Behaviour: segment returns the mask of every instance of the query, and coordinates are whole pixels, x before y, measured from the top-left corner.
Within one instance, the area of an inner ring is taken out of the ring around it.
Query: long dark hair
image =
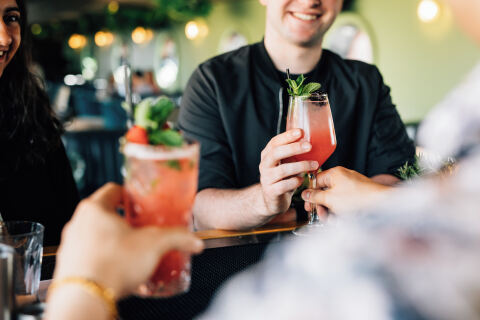
[[[59,146],[61,142],[59,137],[63,129],[60,123],[55,116],[50,106],[49,100],[41,84],[41,80],[31,72],[32,61],[30,43],[30,33],[27,27],[27,14],[24,0],[15,0],[20,10],[21,42],[18,50],[0,78],[0,141],[2,149],[0,158],[9,157],[15,159],[15,164],[25,161],[31,163],[39,161],[44,162],[49,151]]]

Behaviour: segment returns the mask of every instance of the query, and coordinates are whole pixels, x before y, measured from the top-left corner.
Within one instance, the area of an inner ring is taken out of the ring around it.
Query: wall
[[[393,98],[404,121],[408,122],[421,120],[431,107],[443,99],[446,94],[460,81],[478,60],[480,51],[473,42],[466,38],[456,26],[449,11],[443,11],[439,19],[431,24],[421,23],[417,17],[416,12],[418,0],[400,0],[396,1],[374,0],[357,0],[357,12],[370,24],[377,47],[377,64],[382,72],[386,83],[391,86]]]
[[[241,33],[248,39],[249,43],[260,41],[264,35],[265,15],[265,10],[258,0],[233,0],[231,1],[214,2],[214,9],[206,20],[209,29],[209,33],[207,37],[193,41],[188,40],[185,36],[183,25],[175,28],[176,37],[179,41],[181,57],[180,82],[182,88],[185,86],[192,72],[198,64],[218,54],[219,41],[224,33],[230,30],[236,30]]]

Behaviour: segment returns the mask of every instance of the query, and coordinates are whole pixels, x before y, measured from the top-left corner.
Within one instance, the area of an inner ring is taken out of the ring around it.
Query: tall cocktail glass
[[[124,183],[125,195],[125,213],[127,221],[133,226],[138,227],[155,225],[161,227],[183,227],[192,228],[192,209],[197,189],[199,154],[199,144],[195,142],[186,142],[183,146],[179,147],[156,146],[127,143],[123,145],[123,152],[125,156],[125,166],[126,174]],[[186,292],[190,284],[190,255],[177,251],[171,251],[162,258],[150,280],[139,288],[138,294],[142,296],[167,297]]]
[[[310,142],[313,148],[309,152],[288,158],[285,162],[312,161],[317,161],[321,167],[335,150],[337,144],[333,120],[329,102],[327,94],[313,94],[310,98],[290,97],[286,128],[288,130],[299,128],[303,129],[304,134],[301,140]],[[319,220],[314,204],[309,215],[309,224],[307,228],[303,227],[304,232],[308,232],[312,227],[319,225]],[[308,172],[309,183],[309,187],[313,189],[317,188],[316,181],[316,172]],[[300,229],[295,233],[300,234]]]

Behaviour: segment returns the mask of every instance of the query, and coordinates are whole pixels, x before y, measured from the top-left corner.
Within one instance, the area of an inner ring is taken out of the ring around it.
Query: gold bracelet
[[[71,284],[78,285],[86,291],[92,295],[100,298],[104,301],[108,308],[111,314],[113,319],[117,319],[118,314],[115,300],[115,296],[113,290],[109,288],[105,288],[96,282],[92,280],[81,277],[75,277],[73,276],[53,281],[48,290],[48,295],[51,295],[53,291],[62,286]]]

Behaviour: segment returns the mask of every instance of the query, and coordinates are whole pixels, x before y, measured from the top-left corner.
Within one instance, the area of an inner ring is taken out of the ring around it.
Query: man
[[[285,132],[287,107],[286,76],[283,72],[288,68],[293,75],[305,74],[308,82],[321,82],[323,91],[329,94],[337,139],[336,151],[321,168],[325,169],[340,165],[359,172],[382,184],[392,184],[399,181],[394,175],[399,167],[414,158],[414,147],[407,134],[380,74],[376,68],[361,62],[346,61],[321,47],[324,35],[342,8],[342,0],[261,0],[262,5],[266,6],[266,27],[264,41],[214,58],[199,66],[190,79],[182,100],[178,126],[188,137],[198,140],[202,146],[200,168],[199,189],[194,208],[195,227],[199,229],[247,229],[262,225],[278,216],[296,217],[296,210],[290,209],[293,193],[302,183],[301,173],[318,169],[319,165],[315,160],[284,164],[280,160],[311,150],[310,142],[299,142],[302,132],[298,129]]]

